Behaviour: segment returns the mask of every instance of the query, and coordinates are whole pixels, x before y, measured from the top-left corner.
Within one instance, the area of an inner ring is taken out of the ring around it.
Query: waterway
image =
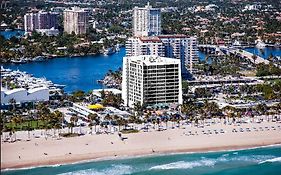
[[[52,59],[42,62],[33,62],[25,64],[4,64],[3,67],[8,68],[14,70],[26,71],[28,73],[32,74],[36,77],[44,77],[54,83],[59,84],[66,85],[64,91],[69,93],[78,90],[88,91],[93,89],[102,88],[101,84],[96,81],[102,79],[109,70],[116,70],[122,66],[122,59],[125,55],[125,48],[121,48],[120,51],[112,55],[107,56],[101,55],[92,56],[72,57],[64,57]]]
[[[9,39],[14,36],[19,38],[23,36],[25,32],[22,30],[20,30],[16,29],[18,30],[4,31],[0,31],[0,35],[4,36],[5,39]]]
[[[258,49],[254,47],[255,48],[245,48],[244,50],[248,51],[249,52],[259,56],[263,58],[268,59],[268,58],[270,55],[275,56],[279,56],[280,58],[281,54],[281,48],[269,47],[267,47],[263,49]]]
[[[101,84],[97,83],[97,80],[102,79],[109,70],[116,70],[122,66],[122,59],[125,55],[125,48],[121,48],[120,52],[118,52],[112,55],[108,56],[100,55],[92,56],[72,57],[74,58],[66,57],[58,58],[49,60],[44,62],[35,62],[24,64],[4,64],[4,68],[9,68],[15,70],[25,71],[28,73],[32,74],[36,77],[44,77],[49,80],[57,84],[61,84],[66,85],[64,90],[69,93],[77,90],[81,90],[88,91],[93,89],[102,88]],[[270,54],[274,56],[281,56],[281,49],[277,48],[267,47],[261,51],[256,48],[250,48],[244,49],[255,54],[260,54],[261,57],[267,59]],[[202,53],[199,53],[200,60],[204,60],[206,56]]]

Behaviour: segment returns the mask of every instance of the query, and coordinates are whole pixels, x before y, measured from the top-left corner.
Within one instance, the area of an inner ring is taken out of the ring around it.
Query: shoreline
[[[162,155],[171,154],[178,154],[199,153],[251,149],[268,146],[276,146],[281,145],[281,123],[271,122],[264,122],[262,123],[250,123],[239,126],[233,125],[215,124],[201,128],[189,126],[183,126],[182,128],[170,129],[162,131],[151,130],[148,132],[142,132],[127,134],[123,134],[127,139],[124,140],[119,138],[118,133],[97,135],[86,135],[78,137],[64,138],[57,140],[57,137],[45,139],[44,135],[40,136],[40,130],[33,134],[34,138],[29,141],[25,141],[27,138],[27,132],[21,132],[17,133],[17,138],[21,138],[21,140],[13,143],[1,142],[1,171],[6,170],[24,168],[31,168],[43,166],[58,166],[66,164],[79,163],[97,161],[123,159],[128,159],[137,157]],[[223,133],[203,134],[203,131],[223,130]],[[252,131],[237,132],[233,132],[234,129],[239,130],[239,128],[251,128]],[[89,132],[89,128],[85,127],[83,132]],[[188,132],[198,133],[194,135],[189,135]],[[252,128],[264,128],[256,131]],[[39,135],[39,139],[34,137]]]
[[[20,165],[8,166],[6,167],[1,164],[1,171],[15,171],[20,170],[37,168],[44,167],[54,167],[75,164],[79,164],[91,162],[95,162],[106,161],[115,160],[130,159],[146,157],[161,156],[180,154],[192,154],[201,153],[222,152],[239,151],[251,149],[256,149],[270,147],[281,146],[281,141],[276,143],[270,144],[266,144],[258,145],[260,144],[252,145],[245,145],[241,146],[237,145],[220,147],[213,147],[205,148],[191,149],[171,150],[161,151],[153,153],[143,153],[139,152],[129,154],[125,154],[118,157],[110,156],[91,156],[79,155],[84,157],[82,157],[70,159],[65,159],[63,158],[59,159],[42,161],[35,163],[36,162],[31,163],[19,164]]]

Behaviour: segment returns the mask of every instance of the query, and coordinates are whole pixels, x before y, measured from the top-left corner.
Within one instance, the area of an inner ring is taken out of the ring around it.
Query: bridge
[[[215,53],[221,55],[221,54],[228,55],[235,55],[241,58],[247,59],[248,60],[255,64],[263,63],[265,64],[269,64],[269,61],[257,55],[255,55],[247,51],[239,49],[232,47],[221,46],[215,45],[198,45],[198,48],[206,52]]]

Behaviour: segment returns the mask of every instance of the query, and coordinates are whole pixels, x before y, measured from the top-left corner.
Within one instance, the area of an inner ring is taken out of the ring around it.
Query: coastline
[[[188,154],[199,153],[218,152],[239,151],[243,150],[252,149],[256,149],[266,147],[276,146],[280,146],[281,142],[280,143],[265,145],[259,145],[237,146],[217,147],[213,148],[199,149],[189,150],[191,149],[185,150],[173,150],[169,151],[169,150],[161,152],[162,151],[160,151],[156,153],[147,153],[142,154],[142,153],[129,154],[127,155],[125,154],[121,156],[117,157],[112,156],[106,157],[101,155],[100,157],[98,156],[93,156],[95,157],[90,156],[77,158],[70,159],[72,160],[66,159],[46,160],[46,161],[22,164],[20,165],[16,165],[12,167],[3,168],[1,164],[1,171],[21,170],[25,169],[29,169],[43,167],[53,167],[66,165],[73,164],[77,164],[91,162],[103,161],[112,160],[128,159],[132,158],[136,158],[152,156],[160,156],[178,154]]]
[[[272,146],[281,144],[281,130],[274,130],[257,132],[237,133],[233,133],[229,132],[234,126],[223,126],[221,125],[211,126],[211,128],[223,127],[227,132],[224,134],[208,136],[204,135],[192,136],[188,136],[182,135],[185,129],[178,129],[162,131],[152,131],[147,133],[143,132],[124,135],[129,138],[124,142],[119,139],[118,138],[117,134],[109,135],[89,135],[73,138],[63,138],[62,140],[50,139],[46,140],[42,138],[36,140],[34,139],[28,142],[24,141],[21,141],[13,143],[2,143],[1,166],[1,171],[23,168],[31,168],[45,166],[58,166],[66,164],[73,164],[87,162],[108,160],[125,159],[137,157],[173,154],[200,153],[205,152],[231,151],[245,149],[249,149],[267,146]],[[194,127],[190,128],[193,132],[200,129]],[[269,122],[258,125],[264,126],[268,126]],[[270,125],[281,125],[280,123],[270,123]],[[44,151],[49,155],[43,155]],[[20,161],[18,155],[22,155]],[[35,143],[39,144],[36,149]],[[243,127],[250,126],[245,124]],[[109,142],[115,142],[113,144]]]
[[[189,154],[202,153],[219,152],[238,151],[250,149],[255,149],[268,147],[281,146],[281,142],[280,142],[272,144],[256,145],[231,146],[219,147],[212,147],[204,149],[192,149],[172,150],[160,151],[155,153],[147,152],[138,152],[134,153],[124,154],[118,157],[110,156],[103,156],[102,154],[97,156],[87,155],[89,156],[79,155],[82,157],[73,158],[71,159],[59,158],[51,160],[46,160],[38,162],[29,162],[24,164],[20,164],[6,167],[2,165],[1,166],[1,171],[8,171],[17,170],[30,169],[44,167],[54,167],[73,164],[77,164],[91,162],[95,162],[111,160],[118,160],[136,158],[146,157],[153,156],[161,156],[179,154]]]

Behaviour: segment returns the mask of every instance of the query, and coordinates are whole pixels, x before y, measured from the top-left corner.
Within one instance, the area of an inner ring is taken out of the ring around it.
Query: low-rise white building
[[[163,57],[148,55],[139,55],[141,56],[124,57],[123,60],[122,90],[122,98],[126,106],[133,107],[137,103],[150,106],[157,104],[169,104],[173,103],[182,104],[182,84],[181,75],[180,60],[176,59]]]
[[[42,34],[42,35],[46,34],[44,35],[51,36],[55,36],[59,35],[59,30],[54,28],[50,28],[52,29],[36,29],[37,32]]]
[[[2,87],[1,88],[1,105],[9,105],[11,101],[11,99],[14,99],[17,104],[19,104],[27,102],[33,102],[44,101],[48,101],[49,99],[49,89],[45,87],[41,87],[27,90],[28,89],[20,88],[19,88],[11,90],[6,89]]]

